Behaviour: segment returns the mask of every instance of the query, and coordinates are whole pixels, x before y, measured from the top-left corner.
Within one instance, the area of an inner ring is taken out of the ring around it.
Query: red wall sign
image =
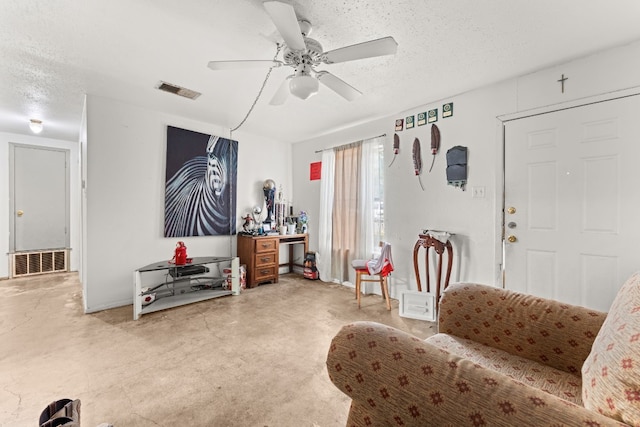
[[[310,180],[320,180],[321,178],[321,162],[315,162],[310,164]]]

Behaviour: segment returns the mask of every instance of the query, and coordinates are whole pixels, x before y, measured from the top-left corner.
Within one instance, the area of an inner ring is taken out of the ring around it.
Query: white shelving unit
[[[134,308],[133,317],[137,321],[141,315],[178,306],[229,295],[239,295],[240,291],[239,270],[239,257],[193,257],[191,262],[183,266],[177,266],[167,261],[162,261],[142,267],[134,271]],[[209,271],[194,272],[194,267],[201,266],[205,267],[211,264],[229,264],[231,271],[231,289],[223,289],[223,285],[227,280],[227,275],[218,276],[208,275]],[[143,273],[160,272],[165,271],[165,282],[146,286],[143,281]],[[154,301],[147,305],[143,305],[144,297],[152,294],[156,297]]]

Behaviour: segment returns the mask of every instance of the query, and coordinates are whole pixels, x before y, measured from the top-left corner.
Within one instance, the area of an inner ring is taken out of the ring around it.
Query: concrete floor
[[[392,301],[392,311],[388,312],[379,294],[362,297],[362,309],[358,310],[352,289],[339,285],[307,280],[293,274],[281,276],[280,282],[246,290],[239,296],[230,296],[144,315],[137,321],[132,320],[132,305],[91,314],[83,314],[81,289],[75,272],[0,281],[0,427],[36,426],[40,412],[51,401],[62,398],[80,398],[82,427],[92,427],[106,421],[118,427],[156,426],[310,426],[345,426],[350,401],[329,380],[324,364],[330,341],[342,325],[358,320],[379,321],[425,338],[436,332],[433,323],[399,317],[397,300]]]

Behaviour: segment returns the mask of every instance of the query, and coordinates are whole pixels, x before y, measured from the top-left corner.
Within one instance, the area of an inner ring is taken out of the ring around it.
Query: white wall
[[[456,234],[453,238],[455,257],[454,279],[471,277],[484,282],[494,282],[498,271],[494,243],[498,229],[496,213],[498,200],[496,190],[499,172],[496,159],[501,154],[495,142],[500,129],[495,112],[515,107],[515,96],[510,95],[514,86],[512,82],[449,98],[445,102],[454,102],[454,114],[452,118],[440,119],[436,123],[441,133],[441,146],[432,171],[428,173],[431,160],[430,147],[430,124],[399,132],[400,151],[393,165],[385,169],[385,239],[391,243],[396,270],[392,277],[392,296],[402,289],[416,289],[412,260],[413,248],[419,233],[424,229],[445,230]],[[311,227],[310,246],[313,251],[318,249],[317,235],[320,181],[309,181],[308,174],[309,163],[321,160],[321,154],[313,151],[386,133],[385,156],[386,166],[391,162],[395,119],[438,108],[441,115],[442,101],[399,113],[393,117],[372,122],[334,134],[293,145],[294,176],[299,177],[305,167],[307,177],[295,181],[295,198],[309,206]],[[485,186],[485,199],[473,199],[470,191],[462,191],[446,184],[446,151],[456,145],[468,146],[469,186]],[[415,137],[420,139],[424,164],[422,176],[423,191],[414,172],[412,160],[412,146]]]
[[[444,229],[455,232],[456,262],[453,279],[497,283],[500,269],[500,244],[502,144],[501,123],[496,117],[559,104],[640,85],[640,43],[635,43],[495,85],[422,105],[394,115],[291,145],[238,131],[233,136],[239,143],[238,190],[237,217],[262,201],[262,182],[268,177],[283,185],[286,199],[293,199],[295,212],[307,210],[310,218],[310,250],[317,250],[318,212],[320,181],[309,181],[309,163],[321,160],[318,150],[386,133],[389,139],[385,147],[385,154],[390,162],[395,119],[437,108],[442,114],[442,102],[454,102],[454,117],[437,121],[442,134],[442,146],[432,173],[423,172],[424,193],[419,187],[411,166],[411,146],[414,136],[421,138],[425,163],[428,169],[429,125],[401,132],[401,153],[392,168],[386,168],[386,236],[393,245],[397,271],[392,276],[393,294],[402,289],[415,287],[411,253],[417,235],[423,228]],[[167,125],[228,137],[228,129],[137,107],[101,97],[87,96],[87,133],[83,138],[86,173],[86,198],[83,216],[85,222],[83,273],[85,309],[89,312],[132,303],[132,270],[146,264],[171,257],[176,239],[163,238],[164,164]],[[0,199],[8,201],[8,148],[10,142],[71,149],[71,269],[78,270],[80,255],[80,179],[78,143],[20,135],[0,133],[0,163],[7,166],[0,169]],[[445,185],[445,151],[455,145],[469,147],[469,187],[484,186],[485,199],[473,199],[470,193]],[[215,255],[236,255],[235,238],[224,237],[184,238],[190,256]],[[0,213],[0,254],[8,253],[9,231],[9,213],[6,207]],[[568,78],[565,93],[561,94],[557,80],[563,72]],[[0,278],[9,275],[7,261],[0,264]]]
[[[309,164],[321,160],[321,154],[314,151],[387,133],[385,160],[388,166],[391,160],[395,119],[438,108],[439,117],[437,124],[441,133],[441,147],[432,172],[428,173],[430,162],[430,125],[400,131],[400,153],[391,168],[385,168],[385,220],[386,238],[392,245],[396,270],[391,278],[392,296],[404,289],[416,289],[412,255],[418,233],[425,228],[452,231],[455,257],[452,281],[472,281],[500,285],[501,261],[502,169],[502,123],[498,116],[520,114],[535,108],[552,109],[554,105],[575,102],[600,94],[612,97],[614,91],[640,86],[640,42],[631,44],[480,89],[422,105],[395,115],[294,144],[292,150],[295,188],[294,197],[310,211],[310,250],[318,250],[317,234],[320,181],[308,181]],[[456,145],[466,146],[468,150],[468,188],[464,192],[446,184],[446,151]],[[426,190],[421,189],[413,171],[411,150],[415,136],[421,140],[424,168],[421,178]],[[442,119],[442,104],[446,102],[454,102],[453,117]],[[472,187],[485,187],[485,198],[472,198]],[[557,81],[563,73],[568,77],[563,94]]]
[[[229,130],[209,123],[204,123],[145,109],[102,97],[87,96],[86,204],[85,291],[86,311],[90,312],[133,303],[133,270],[150,263],[171,258],[177,241],[184,240],[190,256],[236,256],[236,236],[213,236],[182,238],[163,238],[166,129],[169,125],[199,132],[229,137]],[[263,201],[262,182],[269,177],[285,188],[291,188],[290,158],[290,145],[244,133],[240,130],[232,135],[238,142],[237,222],[242,214]]]
[[[70,154],[69,176],[70,182],[70,242],[69,267],[73,272],[79,269],[80,237],[80,198],[79,175],[80,171],[79,158],[79,146],[77,142],[65,141],[35,136],[7,133],[0,133],[0,181],[0,200],[2,200],[0,212],[0,260],[0,278],[9,278],[9,264],[10,260],[8,255],[11,237],[9,203],[9,143],[21,144],[68,150]]]

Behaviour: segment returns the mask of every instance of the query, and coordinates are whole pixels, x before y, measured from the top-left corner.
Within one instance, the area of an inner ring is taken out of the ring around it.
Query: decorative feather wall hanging
[[[398,134],[394,134],[394,139],[393,148],[394,156],[390,164],[389,165],[390,168],[391,166],[395,160],[397,155],[399,152],[399,144],[400,142]]]
[[[440,146],[440,132],[438,127],[434,124],[432,124],[431,129],[431,143],[432,161],[431,166],[429,170],[429,174],[434,166],[435,158]]]
[[[415,137],[413,144],[413,161],[415,174],[418,178],[420,185],[424,192],[424,188],[420,176],[422,168],[421,150],[419,138]]]

